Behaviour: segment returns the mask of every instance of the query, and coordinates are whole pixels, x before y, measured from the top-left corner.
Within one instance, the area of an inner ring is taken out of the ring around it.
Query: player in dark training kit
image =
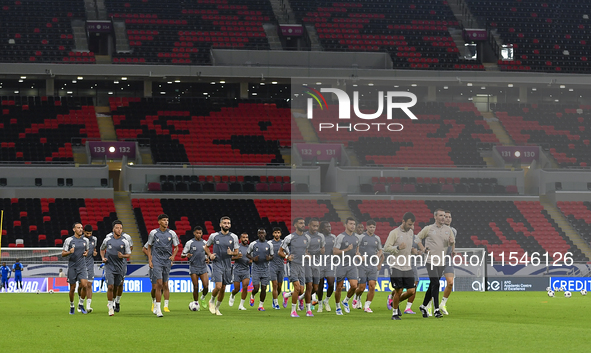
[[[378,273],[380,271],[383,260],[382,246],[380,238],[375,233],[376,227],[376,223],[373,219],[366,222],[367,228],[366,226],[367,231],[362,236],[358,236],[360,242],[358,251],[364,259],[362,265],[358,267],[359,277],[359,282],[353,303],[353,308],[358,309],[362,309],[361,296],[365,290],[366,284],[369,286],[366,303],[365,304],[364,311],[368,313],[372,313],[370,306],[375,294],[375,289],[377,281]],[[377,256],[378,260],[376,265],[372,265],[372,260]]]
[[[16,259],[16,261],[13,265],[12,267],[12,271],[14,272],[15,277],[14,279],[16,287],[16,291],[22,291],[23,287],[22,280],[22,273],[23,267],[22,263],[20,263],[19,259]]]
[[[148,247],[148,255],[149,265],[152,270],[153,276],[156,282],[155,287],[155,296],[156,302],[154,306],[154,313],[159,317],[163,316],[161,309],[161,302],[162,292],[164,288],[164,283],[168,282],[171,267],[178,250],[179,241],[176,233],[168,228],[168,217],[165,213],[158,216],[159,228],[152,230],[149,235],[147,243]],[[165,300],[165,308],[169,304]]]
[[[285,296],[284,303],[285,308],[287,304],[287,298],[292,297],[292,307],[290,312],[291,317],[300,317],[297,313],[297,306],[298,296],[304,294],[304,290],[303,286],[305,275],[303,264],[303,257],[307,254],[307,249],[310,243],[310,237],[305,232],[305,220],[300,217],[295,217],[293,224],[295,228],[295,232],[288,235],[284,240],[278,254],[283,258],[288,260],[288,269],[289,279],[293,286],[293,292]]]
[[[319,232],[325,235],[325,248],[324,257],[328,260],[320,268],[320,279],[318,283],[317,297],[319,302],[318,310],[319,314],[323,310],[323,306],[326,311],[330,312],[331,308],[329,302],[331,296],[334,291],[335,273],[335,269],[331,267],[330,257],[333,253],[334,243],[336,239],[335,235],[331,233],[331,224],[326,221],[320,222]],[[326,278],[327,288],[326,297],[323,301],[324,287],[324,282]]]
[[[322,260],[322,256],[325,252],[325,241],[324,234],[318,232],[319,226],[319,220],[315,218],[311,218],[308,223],[308,229],[307,234],[310,238],[310,244],[308,248],[308,253],[310,256],[310,263],[304,262],[306,287],[305,292],[306,310],[307,316],[312,316],[311,305],[313,304],[317,304],[316,292],[318,291],[318,283],[320,279],[320,264]],[[314,293],[314,302],[312,302],[312,293]]]
[[[79,295],[79,303],[78,308],[83,314],[87,313],[84,307],[84,301],[86,294],[87,280],[88,276],[85,257],[88,255],[89,243],[87,238],[83,236],[83,225],[77,221],[73,226],[74,235],[66,239],[63,244],[62,257],[68,257],[68,268],[67,275],[70,286],[69,294],[70,304],[70,313],[72,316],[75,312],[74,301],[74,295],[76,287],[76,282],[80,282],[82,289]]]
[[[237,255],[239,246],[238,242],[238,238],[235,234],[230,232],[231,224],[231,219],[226,216],[221,218],[220,223],[221,231],[211,234],[206,244],[208,246],[213,245],[213,253],[214,255],[212,267],[212,278],[215,283],[215,287],[212,292],[212,296],[209,302],[209,309],[211,313],[219,316],[223,315],[218,311],[225,294],[225,286],[232,283],[232,271],[231,262],[232,256]]]
[[[113,316],[115,311],[114,298],[117,289],[123,280],[125,273],[125,263],[131,254],[131,247],[128,241],[122,237],[123,227],[122,223],[117,220],[113,222],[113,232],[111,237],[106,237],[100,247],[102,260],[105,265],[105,274],[107,286],[108,310],[108,315]]]
[[[333,254],[337,256],[347,255],[349,258],[342,257],[342,261],[341,265],[337,267],[336,272],[337,280],[337,284],[335,292],[336,312],[337,315],[343,315],[341,305],[342,304],[345,312],[349,314],[350,310],[348,303],[349,299],[353,296],[357,288],[358,280],[358,270],[353,264],[353,259],[357,252],[359,244],[359,239],[355,233],[356,220],[352,217],[346,218],[345,231],[336,238],[333,250]],[[340,301],[345,278],[347,278],[350,284],[350,288],[343,302]]]
[[[250,278],[250,265],[253,261],[247,256],[248,252],[249,238],[248,233],[241,233],[240,242],[237,254],[230,258],[235,262],[232,273],[234,286],[229,299],[229,306],[233,306],[236,294],[240,291],[240,285],[242,284],[241,300],[238,309],[241,310],[246,310],[244,303],[247,297]]]
[[[278,301],[280,291],[283,296],[282,290],[283,280],[285,275],[284,264],[284,259],[279,256],[278,253],[282,243],[281,236],[281,230],[278,226],[273,229],[273,239],[269,242],[273,247],[274,254],[276,254],[273,258],[269,265],[270,278],[272,285],[273,305],[272,305],[274,309],[279,310],[280,308]]]
[[[269,262],[274,258],[273,245],[266,241],[266,230],[261,228],[257,232],[258,240],[250,244],[248,250],[247,255],[253,262],[251,278],[252,276],[253,289],[250,300],[250,306],[254,306],[255,296],[260,288],[261,290],[258,311],[265,311],[264,306],[264,302],[266,298],[266,293],[269,282]]]
[[[203,290],[201,298],[201,305],[206,306],[205,298],[208,292],[208,287],[209,281],[206,260],[210,258],[211,255],[205,241],[202,238],[203,231],[200,226],[196,226],[193,230],[194,239],[190,239],[185,245],[181,257],[189,259],[189,270],[193,286],[193,299],[195,304],[199,304],[199,279],[201,279]]]
[[[123,279],[120,284],[115,290],[115,297],[114,301],[115,305],[114,309],[115,313],[120,311],[120,302],[123,291],[125,276],[127,273],[127,259],[123,260],[124,264],[124,268]],[[130,235],[126,234],[127,233],[122,232],[121,236],[128,241],[130,247],[133,251],[133,241]],[[168,307],[167,301],[165,300],[164,312],[169,312]],[[109,238],[113,236],[113,232],[107,234],[105,238]],[[115,224],[113,222],[113,227]]]
[[[84,236],[88,239],[89,243],[88,255],[86,258],[86,264],[88,276],[87,278],[86,297],[86,311],[90,314],[93,310],[91,306],[93,292],[94,270],[94,258],[97,254],[96,248],[98,247],[97,238],[91,234],[93,234],[93,230],[92,225],[88,224],[84,226]],[[79,294],[82,289],[82,285],[79,283]]]

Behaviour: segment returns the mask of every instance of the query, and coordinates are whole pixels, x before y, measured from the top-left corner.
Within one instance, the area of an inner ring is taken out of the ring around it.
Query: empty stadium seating
[[[591,202],[579,202],[571,201],[567,202],[559,201],[557,205],[572,226],[585,240],[589,244],[591,244]]]
[[[591,64],[588,60],[589,23],[581,15],[588,14],[591,9],[591,4],[578,0],[568,0],[559,2],[516,1],[466,0],[473,15],[483,20],[482,25],[492,30],[496,29],[505,43],[513,44],[515,54],[512,62],[499,62],[500,69],[510,71],[571,72],[581,73],[590,71]]]
[[[500,252],[516,252],[520,259],[526,251],[531,256],[532,251],[541,254],[548,252],[551,260],[556,252],[564,254],[568,251],[572,253],[574,261],[588,261],[584,254],[572,242],[537,201],[436,201],[408,200],[374,201],[349,200],[349,206],[356,218],[364,222],[371,218],[377,222],[381,222],[386,226],[394,227],[400,224],[404,213],[408,211],[413,212],[416,218],[415,229],[415,235],[426,225],[433,223],[433,211],[438,208],[448,209],[452,212],[452,226],[456,228],[458,232],[456,247],[485,247],[489,253],[493,252],[494,260],[501,261]],[[383,233],[378,226],[377,235]]]
[[[450,8],[446,3],[427,0],[382,1],[375,2],[359,1],[336,2],[327,1],[293,0],[289,2],[302,23],[309,23],[314,25],[321,43],[325,50],[342,51],[389,51],[396,68],[413,69],[435,69],[439,70],[458,69],[483,70],[483,66],[478,62],[459,59],[459,51],[448,30],[448,26],[459,26]]]
[[[252,240],[256,239],[256,232],[259,227],[267,228],[270,237],[272,227],[281,227],[284,236],[291,230],[291,217],[316,217],[323,220],[338,222],[339,218],[334,208],[329,200],[248,199],[133,199],[132,203],[143,242],[147,241],[148,232],[157,227],[157,218],[159,214],[166,213],[169,217],[169,227],[177,232],[183,244],[192,237],[192,228],[198,225],[204,228],[205,240],[212,233],[219,230],[219,221],[222,216],[231,216],[232,226],[231,231],[237,234],[247,232]]]
[[[17,247],[16,239],[23,239],[25,247],[38,247],[55,246],[60,247],[65,239],[72,235],[73,222],[79,221],[84,225],[89,224],[93,225],[93,233],[99,241],[99,245],[112,228],[111,224],[117,217],[112,199],[53,198],[29,199],[7,198],[0,200],[0,208],[4,210],[4,215],[2,243],[2,247]]]
[[[175,104],[169,104],[166,99],[110,98],[110,104],[117,135],[119,139],[149,138],[154,162],[189,162],[195,164],[251,164],[260,165],[284,163],[279,147],[291,145],[291,133],[290,110],[284,105],[285,101],[275,103],[239,103],[234,100],[225,100],[215,101],[203,99],[184,99]]]
[[[0,10],[0,37],[3,41],[0,45],[0,61],[5,62],[65,63],[95,63],[93,52],[74,52],[74,39],[71,24],[72,19],[85,19],[84,2],[79,0],[63,0],[50,2],[41,0],[33,1],[20,1],[3,1]]]
[[[591,139],[591,119],[589,115],[591,106],[587,105],[573,106],[558,104],[513,104],[507,103],[492,105],[493,110],[513,140],[518,144],[531,144],[540,145],[549,150],[552,155],[561,167],[578,166],[586,167],[591,165],[590,143]]]
[[[52,161],[73,162],[72,143],[72,138],[100,138],[94,107],[91,99],[84,98],[50,97],[12,97],[4,96],[1,101],[0,130],[0,161]]]
[[[390,193],[394,194],[407,193],[438,194],[512,194],[517,193],[517,187],[514,185],[502,185],[498,183],[497,178],[457,178],[417,177],[371,177],[371,184],[360,184],[360,192],[368,194],[383,194]]]
[[[195,2],[149,2],[141,0],[128,0],[124,1],[106,0],[105,3],[111,17],[124,20],[132,53],[117,53],[112,60],[115,64],[130,63],[136,64],[147,63],[170,64],[207,64],[211,63],[210,48],[251,49],[270,49],[262,24],[274,22],[274,15],[269,0],[202,0]]]
[[[288,176],[276,176],[228,175],[160,175],[160,183],[149,183],[148,188],[149,191],[177,192],[228,192],[236,193],[247,192],[270,192],[274,193],[281,192],[292,192],[291,178]],[[149,184],[157,184],[157,187],[151,186]]]
[[[338,108],[330,106],[328,110],[315,110],[313,123],[318,133],[319,140],[325,142],[341,142],[353,148],[359,160],[362,165],[414,165],[437,166],[458,166],[462,165],[481,166],[486,165],[479,152],[479,148],[491,148],[491,145],[499,141],[482,118],[480,113],[472,103],[452,103],[430,102],[428,103],[417,103],[412,109],[418,120],[412,120],[394,115],[388,123],[398,123],[404,126],[403,131],[393,132],[383,128],[379,131],[375,130],[366,132],[349,132],[344,129],[319,129],[319,124],[334,121]],[[370,112],[361,110],[365,113]]]

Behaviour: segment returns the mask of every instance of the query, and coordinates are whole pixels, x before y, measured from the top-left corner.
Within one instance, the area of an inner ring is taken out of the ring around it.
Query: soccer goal
[[[8,263],[14,263],[17,259],[25,265],[32,264],[45,264],[52,263],[67,262],[67,258],[61,258],[62,247],[53,247],[51,248],[1,248],[0,261]]]
[[[486,291],[486,268],[487,264],[486,249],[482,248],[456,248],[455,251],[456,255],[452,259],[455,268],[454,291]]]

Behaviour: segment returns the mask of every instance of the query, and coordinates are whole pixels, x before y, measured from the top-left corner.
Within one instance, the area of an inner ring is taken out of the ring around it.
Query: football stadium
[[[194,348],[198,351],[323,351],[412,349],[446,351],[586,351],[589,328],[591,266],[591,3],[580,0],[543,1],[525,0],[170,0],[0,0],[0,260],[1,264],[0,315],[2,352],[60,352],[70,346],[85,350],[174,351]]]

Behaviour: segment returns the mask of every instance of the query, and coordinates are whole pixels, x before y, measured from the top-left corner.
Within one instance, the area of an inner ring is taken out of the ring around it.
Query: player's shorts
[[[446,274],[451,274],[455,276],[455,268],[453,264],[449,264],[451,265],[446,265],[444,270],[443,273]]]
[[[263,286],[268,286],[269,284],[269,278],[268,273],[258,273],[254,271],[253,270],[252,277],[252,283],[253,285],[257,285],[261,284]]]
[[[288,274],[289,280],[292,284],[293,283],[297,281],[301,284],[305,284],[305,272],[304,268],[301,264],[297,264],[292,262],[288,262]]]
[[[413,276],[414,274],[414,280],[415,282],[419,282],[419,277],[418,270],[417,266],[412,266]]]
[[[330,264],[327,265],[319,269],[320,274],[319,279],[320,282],[320,279],[329,278],[335,278],[336,276],[336,268],[333,267],[332,270]]]
[[[273,281],[283,282],[285,276],[285,272],[284,265],[282,262],[279,266],[279,264],[276,265],[270,264],[269,268],[270,280]]]
[[[88,273],[87,280],[89,281],[93,281],[94,279],[95,274],[94,271],[94,263],[91,264],[87,264],[87,275]]]
[[[395,268],[391,268],[391,277],[390,279],[392,287],[396,289],[402,289],[415,288],[414,274],[412,270],[402,271]]]
[[[76,284],[78,281],[83,280],[87,280],[88,276],[88,274],[86,266],[85,266],[78,267],[68,267],[67,276],[69,285],[70,284]]]
[[[336,278],[337,282],[341,282],[342,280],[343,282],[346,277],[349,281],[353,280],[357,281],[359,277],[358,270],[356,266],[338,266],[336,270]]]
[[[157,281],[157,280],[154,275],[153,270],[151,267],[149,270],[149,277],[152,284],[153,285],[155,285]]]
[[[118,273],[112,273],[109,271],[105,271],[105,277],[107,285],[107,286],[112,285],[114,285],[114,287],[118,287],[122,282],[123,284],[123,275]]]
[[[378,272],[377,267],[367,266],[360,266],[359,268],[358,266],[359,282],[362,283],[366,283],[370,281],[377,281],[378,276]]]
[[[250,277],[250,273],[247,268],[246,270],[243,269],[238,269],[237,271],[235,268],[233,272],[232,270],[232,276],[233,282],[241,282],[246,279],[249,279]]]
[[[152,274],[156,281],[161,279],[163,283],[168,282],[169,276],[171,270],[171,266],[170,264],[166,265],[157,264],[153,264],[153,269]],[[122,275],[123,277],[124,279],[124,275]]]
[[[22,273],[17,273],[19,274],[15,274],[15,281],[20,282],[22,282]]]
[[[315,266],[305,266],[305,282],[308,283],[318,283],[321,277],[320,276],[320,271],[319,267]]]
[[[189,272],[191,275],[194,274],[200,276],[205,273],[208,273],[208,270],[207,265],[203,264],[204,265],[196,266],[190,266],[189,268]]]
[[[212,278],[215,284],[220,282],[224,285],[228,285],[232,283],[232,266],[228,265],[218,262],[214,262],[212,266]]]

